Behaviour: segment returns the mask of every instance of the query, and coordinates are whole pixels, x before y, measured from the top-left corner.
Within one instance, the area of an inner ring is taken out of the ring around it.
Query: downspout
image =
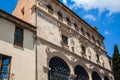
[[[38,80],[38,65],[37,67],[38,63],[37,58],[38,60],[37,56],[38,58],[38,53],[37,49],[38,51],[37,46],[37,29],[36,31],[35,44],[36,48],[35,49],[36,51],[35,52],[36,56],[35,54],[35,60],[36,70],[35,74],[36,72],[36,80]],[[37,28],[37,9],[36,8],[37,4],[37,0],[35,0],[35,25]]]

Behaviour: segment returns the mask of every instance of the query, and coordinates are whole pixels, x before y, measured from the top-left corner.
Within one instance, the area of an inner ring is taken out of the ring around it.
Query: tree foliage
[[[118,47],[116,44],[114,47],[114,51],[112,61],[113,70],[112,68],[113,72],[114,78],[116,80],[120,80],[120,56],[119,52]]]

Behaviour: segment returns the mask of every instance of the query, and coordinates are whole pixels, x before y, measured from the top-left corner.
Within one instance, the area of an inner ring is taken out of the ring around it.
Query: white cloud
[[[63,3],[66,4],[67,4],[67,0],[63,0]]]
[[[111,33],[110,32],[106,30],[104,33],[106,35],[110,35]]]
[[[85,9],[86,10],[95,9],[95,8],[99,9],[99,11],[100,13],[104,11],[104,10],[108,10],[109,12],[108,16],[109,15],[110,15],[115,12],[120,12],[120,0],[70,0],[74,2],[74,4],[69,7],[73,8],[77,8],[81,7]],[[65,1],[66,1],[67,0],[65,0]]]
[[[84,18],[87,19],[94,21],[96,21],[96,18],[92,15],[85,15]]]

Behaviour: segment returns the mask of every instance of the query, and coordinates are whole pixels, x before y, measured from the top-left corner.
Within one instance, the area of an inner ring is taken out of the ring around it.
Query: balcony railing
[[[0,72],[0,80],[15,80],[14,77],[15,77],[13,73]]]

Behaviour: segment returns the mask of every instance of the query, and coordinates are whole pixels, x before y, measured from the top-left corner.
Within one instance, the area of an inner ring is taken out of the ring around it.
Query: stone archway
[[[70,74],[70,70],[68,66],[64,60],[58,57],[54,57],[50,59],[49,66],[51,68],[48,73],[48,80],[69,80]]]
[[[92,80],[102,80],[97,72],[93,71],[95,72],[92,72]]]
[[[88,74],[84,68],[82,66],[78,65],[75,67],[75,74],[76,76],[74,80],[89,80],[89,78]]]

